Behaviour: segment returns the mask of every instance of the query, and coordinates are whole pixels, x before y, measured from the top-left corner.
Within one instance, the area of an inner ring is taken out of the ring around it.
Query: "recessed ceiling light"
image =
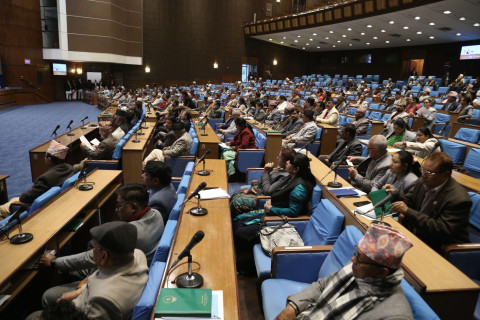
[[[376,40],[379,38],[375,36],[372,38]]]
[[[325,37],[326,40],[329,40],[329,37]]]
[[[309,46],[309,43],[306,43],[306,46]]]
[[[346,38],[346,35],[342,35],[342,37]]]
[[[455,35],[460,36],[461,36],[461,33],[458,33]]]
[[[430,26],[434,26],[436,24],[434,22],[430,22],[429,24]]]
[[[318,33],[313,33],[313,36],[316,36],[317,34]]]
[[[394,21],[392,20],[388,22],[390,23],[388,24],[394,24]]]
[[[480,24],[478,23],[476,23],[472,26],[476,27],[480,26]]]
[[[297,42],[299,41],[295,39],[294,42],[298,43]]]
[[[362,36],[366,34],[364,33],[363,31],[361,34]]]
[[[297,35],[298,38],[302,37],[300,36],[302,35]]]
[[[341,40],[337,40],[337,43],[341,43]]]
[[[279,43],[283,44],[285,42],[282,41]]]
[[[384,42],[387,43],[387,44],[391,42],[387,40]]]
[[[407,37],[406,41],[409,42],[412,40],[408,38]]]
[[[331,29],[329,32],[329,33],[333,34],[334,33]]]
[[[284,35],[283,39],[285,40],[286,38]]]
[[[352,46],[351,42],[349,45],[350,46]]]
[[[336,45],[332,45],[332,47],[336,47]]]
[[[305,47],[301,48],[304,50],[305,50]]]
[[[382,28],[381,32],[384,33],[387,31],[383,29]]]
[[[371,44],[367,42],[366,45],[370,45]]]
[[[428,37],[431,39],[432,39],[436,38],[433,36]]]
[[[272,41],[274,39],[270,38],[269,37],[269,41]]]
[[[421,18],[420,16],[417,16],[413,19],[418,20],[422,19]]]
[[[452,11],[447,10],[443,12],[443,13],[447,15],[452,13],[450,12]]]
[[[406,30],[410,28],[408,26],[404,26],[404,27],[402,28]]]
[[[313,41],[313,39],[311,38],[308,40]]]
[[[352,28],[349,28],[346,30],[351,31],[352,31]]]
[[[422,34],[422,31],[418,31],[417,34],[420,34],[418,35]]]
[[[320,49],[322,47],[318,46],[317,45],[317,49]]]
[[[367,25],[367,28],[372,28],[372,25]]]
[[[464,21],[467,19],[464,17],[460,17],[459,19],[460,21]]]

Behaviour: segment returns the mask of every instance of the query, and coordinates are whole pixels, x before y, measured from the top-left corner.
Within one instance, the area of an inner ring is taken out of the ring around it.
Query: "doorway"
[[[257,76],[257,65],[249,64],[242,64],[242,82],[248,82],[251,78],[255,79]]]
[[[406,76],[404,77],[408,79],[411,76],[415,76],[417,77],[423,75],[423,73],[424,59],[409,59],[407,62]]]

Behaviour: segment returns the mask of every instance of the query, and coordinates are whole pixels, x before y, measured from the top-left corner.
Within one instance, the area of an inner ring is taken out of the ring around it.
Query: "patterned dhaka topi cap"
[[[47,151],[47,153],[57,158],[61,159],[65,159],[69,148],[62,144],[54,140],[52,140],[50,145]]]
[[[458,95],[459,94],[455,91],[450,91],[447,96],[457,97]]]
[[[400,266],[402,258],[405,252],[413,246],[413,245],[408,238],[398,231],[390,227],[378,224],[371,224],[369,228],[358,244],[358,249],[371,259],[380,264],[389,268],[396,269]]]
[[[112,128],[112,122],[110,121],[100,121],[99,123],[99,127],[104,129],[107,130],[111,130]]]

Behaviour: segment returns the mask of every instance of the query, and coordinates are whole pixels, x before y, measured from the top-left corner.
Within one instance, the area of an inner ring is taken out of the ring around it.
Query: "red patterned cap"
[[[58,142],[54,140],[52,140],[50,145],[47,151],[47,153],[57,158],[61,159],[65,159],[69,148]]]
[[[391,268],[396,269],[400,266],[402,258],[405,252],[413,246],[413,245],[408,238],[398,231],[390,227],[378,224],[371,224],[369,228],[358,244],[358,249],[371,259],[384,266]]]

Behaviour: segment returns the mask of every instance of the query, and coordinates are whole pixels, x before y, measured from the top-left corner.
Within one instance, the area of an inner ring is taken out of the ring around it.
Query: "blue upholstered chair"
[[[333,246],[325,246],[313,247],[312,249],[294,250],[283,250],[283,248],[274,249],[273,258],[272,279],[265,280],[262,284],[261,289],[265,319],[269,320],[273,319],[284,309],[287,297],[292,294],[295,294],[303,290],[319,278],[323,278],[340,269],[352,258],[354,247],[362,237],[362,233],[354,226],[347,226],[338,238]],[[432,310],[405,280],[402,280],[402,287],[409,302],[415,319],[440,319]]]
[[[465,159],[463,166],[463,168],[467,170],[468,175],[476,178],[480,178],[480,149],[476,148],[471,148],[468,153]]]
[[[301,221],[291,221],[290,223],[296,227],[304,242],[305,246],[322,245],[333,244],[336,240],[341,232],[344,220],[344,216],[328,199],[322,199],[316,207],[310,219]],[[260,280],[263,280],[270,277],[271,271],[271,259],[262,249],[260,244],[255,244],[253,251],[257,275]],[[272,225],[272,223],[267,223],[267,225]],[[279,221],[273,224],[281,223]]]
[[[65,191],[67,189],[75,183],[78,178],[80,174],[80,172],[78,172],[72,176],[64,181],[64,182],[61,187],[61,192]]]
[[[442,150],[449,155],[452,160],[453,164],[463,164],[465,157],[467,147],[465,145],[451,141],[445,140],[446,139],[441,139],[440,141],[442,145]]]
[[[469,128],[460,128],[457,132],[454,137],[455,139],[464,141],[475,144],[479,142],[480,136],[480,130],[477,130]]]
[[[29,209],[29,215],[30,215],[45,205],[61,193],[61,187],[56,186],[51,188],[43,194],[35,199]]]

